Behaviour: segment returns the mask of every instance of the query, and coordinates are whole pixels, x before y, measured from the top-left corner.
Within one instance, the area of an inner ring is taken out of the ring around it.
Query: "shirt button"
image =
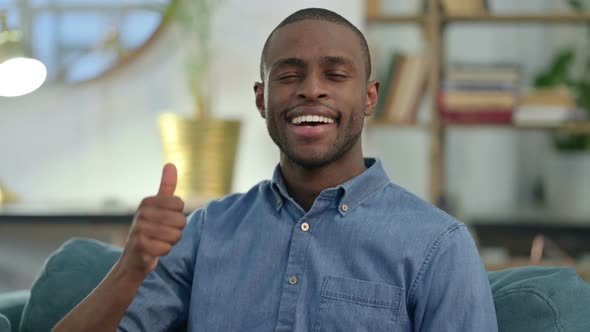
[[[310,227],[308,223],[302,223],[301,225],[301,229],[303,232],[307,232],[308,231]]]
[[[340,208],[343,212],[347,212],[349,209],[348,205],[344,204],[343,205],[342,204]]]
[[[293,285],[297,284],[298,280],[298,278],[297,277],[293,275],[294,276],[290,276],[288,280],[291,285]]]

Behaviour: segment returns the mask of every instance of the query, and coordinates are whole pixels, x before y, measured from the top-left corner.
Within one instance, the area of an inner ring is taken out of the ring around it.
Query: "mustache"
[[[305,107],[316,107],[325,108],[330,110],[334,112],[338,112],[336,109],[329,105],[323,103],[313,102],[308,102],[304,103],[301,103],[285,108],[283,112],[288,113],[298,108]]]

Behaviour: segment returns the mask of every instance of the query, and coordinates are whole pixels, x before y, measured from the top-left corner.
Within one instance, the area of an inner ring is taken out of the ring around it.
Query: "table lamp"
[[[28,56],[23,43],[23,35],[21,31],[8,28],[6,15],[0,12],[0,97],[15,97],[24,95],[34,91],[40,87],[44,82],[47,76],[47,71],[45,65],[41,62]]]

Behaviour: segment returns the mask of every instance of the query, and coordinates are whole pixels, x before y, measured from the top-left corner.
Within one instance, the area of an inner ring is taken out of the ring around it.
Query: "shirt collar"
[[[390,181],[379,159],[371,158],[365,158],[364,161],[367,169],[357,176],[335,187],[326,189],[320,194],[321,197],[328,198],[332,198],[336,197],[339,200],[338,205],[338,210],[343,216],[359,205],[373,193],[388,184]],[[271,188],[274,192],[276,207],[277,211],[282,207],[284,200],[290,199],[279,165],[276,165],[271,182]]]

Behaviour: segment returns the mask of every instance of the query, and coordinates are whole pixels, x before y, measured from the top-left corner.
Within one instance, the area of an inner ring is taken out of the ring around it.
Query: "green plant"
[[[573,94],[577,104],[581,108],[585,110],[590,118],[590,54],[584,55],[579,52],[573,46],[561,50],[556,54],[547,68],[535,77],[534,86],[538,88],[554,87],[559,86],[567,86]],[[578,151],[579,150],[590,150],[590,135],[582,134],[569,134],[559,133],[554,135],[554,142],[557,149]],[[568,0],[567,2],[571,8],[577,12],[582,12],[587,11],[582,0]],[[583,61],[584,66],[582,71],[574,74],[572,68],[576,60]],[[585,26],[590,41],[590,23]],[[581,58],[585,56],[585,60]]]
[[[196,112],[197,118],[206,117],[209,110],[208,98],[209,93],[208,88],[209,72],[211,56],[211,45],[210,41],[211,35],[212,16],[215,8],[221,4],[222,0],[174,0],[166,15],[174,20],[181,30],[183,41],[186,47],[185,69],[187,73],[187,77],[189,90],[195,100]]]

